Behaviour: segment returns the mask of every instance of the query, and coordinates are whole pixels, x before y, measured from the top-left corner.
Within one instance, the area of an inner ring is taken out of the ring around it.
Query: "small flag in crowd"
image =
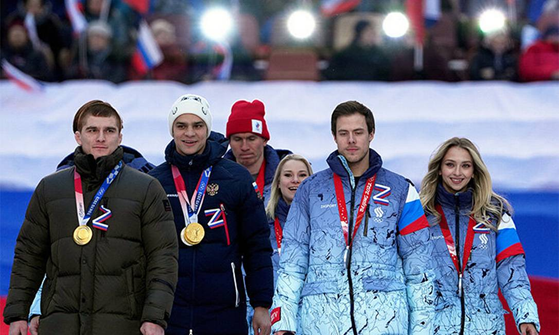
[[[425,34],[425,28],[433,25],[440,19],[441,13],[441,7],[440,0],[406,0],[406,13],[409,19],[411,27],[415,33],[415,39],[418,44],[423,45]]]
[[[32,77],[26,74],[14,66],[4,59],[2,62],[2,67],[6,76],[19,87],[29,92],[39,92],[44,90],[44,84],[40,82]]]
[[[130,6],[133,9],[139,13],[143,15],[147,14],[150,10],[150,0],[123,0],[123,2]]]
[[[150,28],[145,20],[141,20],[138,31],[137,49],[132,58],[132,65],[139,74],[146,74],[151,69],[160,64],[163,60],[163,55],[152,33]]]
[[[80,35],[87,27],[87,22],[80,8],[79,0],[65,0],[65,5],[68,16],[72,26],[73,32],[76,35]]]
[[[228,80],[230,77],[232,68],[233,60],[232,52],[230,47],[228,43],[224,41],[215,44],[214,49],[217,53],[223,56],[223,61],[218,65],[214,68],[213,72],[216,79],[221,80]]]
[[[362,0],[322,0],[320,7],[322,14],[326,17],[331,17],[341,13],[347,12],[352,10],[360,4]]]

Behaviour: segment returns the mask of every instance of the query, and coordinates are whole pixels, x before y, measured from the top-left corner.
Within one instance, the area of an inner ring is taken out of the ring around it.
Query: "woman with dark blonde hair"
[[[536,305],[530,291],[530,285],[525,268],[525,256],[511,216],[512,208],[504,198],[493,191],[490,174],[476,146],[468,139],[455,137],[446,141],[433,153],[428,165],[428,171],[422,182],[420,197],[430,224],[430,241],[434,244],[433,259],[437,273],[436,284],[436,299],[437,313],[434,321],[436,334],[505,334],[504,310],[498,297],[498,290],[501,290],[511,310],[520,334],[537,335],[540,328]]]
[[[289,154],[282,159],[277,167],[271,187],[271,192],[269,201],[266,207],[266,211],[269,221],[271,232],[270,238],[273,249],[272,259],[274,271],[274,284],[277,278],[277,271],[279,267],[279,258],[281,251],[281,243],[283,228],[285,222],[287,218],[288,212],[296,191],[302,181],[309,177],[313,172],[311,165],[304,157],[296,154]]]

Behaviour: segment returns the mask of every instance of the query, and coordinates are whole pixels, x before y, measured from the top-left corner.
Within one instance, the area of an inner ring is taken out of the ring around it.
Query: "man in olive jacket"
[[[95,99],[80,107],[74,118],[75,139],[79,145],[74,153],[75,167],[67,168],[43,178],[32,196],[17,241],[8,297],[4,313],[4,322],[10,325],[10,334],[27,334],[27,316],[34,296],[46,272],[41,303],[42,314],[39,324],[39,334],[163,334],[171,311],[178,272],[178,249],[172,212],[163,189],[157,180],[122,163],[123,150],[120,146],[122,121],[116,110],[107,103]]]

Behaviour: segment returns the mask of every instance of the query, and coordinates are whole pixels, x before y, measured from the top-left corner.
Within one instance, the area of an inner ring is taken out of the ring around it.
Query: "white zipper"
[[[234,285],[236,298],[235,301],[235,307],[238,307],[239,305],[239,295],[236,278],[235,273],[235,266],[234,262],[231,262],[231,264],[233,279]]]

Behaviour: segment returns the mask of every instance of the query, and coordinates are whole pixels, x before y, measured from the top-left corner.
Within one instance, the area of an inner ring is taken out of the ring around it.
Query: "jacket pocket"
[[[126,282],[128,290],[128,296],[130,308],[130,313],[129,313],[132,319],[136,319],[138,317],[137,306],[135,295],[135,293],[133,267],[128,267],[125,271]]]
[[[318,281],[314,282],[305,283],[301,293],[301,297],[320,294],[339,293],[339,289],[337,281]]]
[[[238,307],[240,302],[240,298],[239,293],[235,268],[236,270],[235,263],[231,261],[231,265],[233,281],[235,293],[235,307]]]
[[[386,278],[381,278],[367,277],[363,279],[363,286],[365,290],[370,291],[379,291],[386,292],[397,291],[401,291],[405,290],[405,285],[401,282],[396,279]]]
[[[41,299],[41,314],[42,316],[46,316],[51,312],[49,308],[53,299],[55,290],[56,288],[57,277],[56,276],[52,279],[50,279],[46,278],[43,284]]]

